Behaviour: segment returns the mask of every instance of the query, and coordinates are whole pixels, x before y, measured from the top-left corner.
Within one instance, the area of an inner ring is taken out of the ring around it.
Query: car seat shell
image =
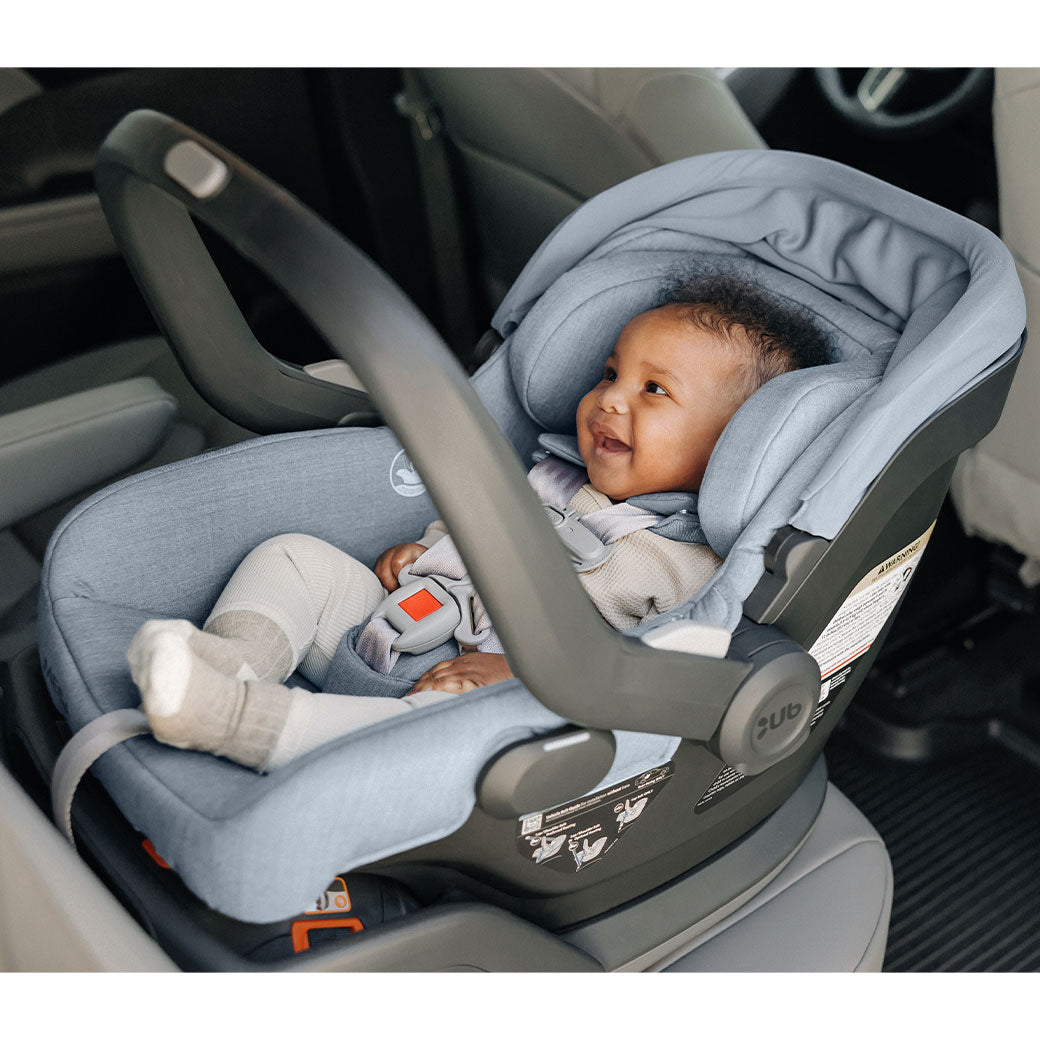
[[[678,234],[732,262],[770,267],[819,296],[851,326],[874,329],[870,344],[849,337],[844,346],[864,383],[851,388],[836,372],[835,397],[816,437],[787,474],[782,510],[762,514],[772,490],[758,487],[758,507],[712,586],[716,602],[724,575],[740,573],[736,600],[725,603],[730,628],[739,617],[741,599],[762,575],[764,544],[781,524],[797,521],[810,534],[835,533],[886,461],[922,421],[1015,349],[1023,325],[1022,295],[1006,252],[996,239],[952,214],[830,162],[780,153],[731,153],[688,160],[647,173],[592,200],[561,226],[532,260],[494,318],[506,344],[474,379],[475,388],[523,458],[540,431],[544,390],[515,377],[524,364],[524,317],[567,271],[620,254],[646,254],[654,235],[664,235],[673,254]],[[180,616],[201,622],[216,591],[247,549],[274,533],[294,529],[324,537],[369,563],[386,543],[410,539],[434,514],[426,497],[400,498],[386,477],[402,449],[386,430],[338,430],[267,438],[132,478],[84,502],[59,528],[48,550],[41,603],[41,651],[49,688],[75,729],[105,710],[128,706],[137,700],[121,653],[137,626],[149,616]],[[268,777],[140,737],[108,753],[95,769],[123,811],[205,901],[242,920],[273,920],[305,907],[332,874],[450,834],[472,811],[476,776],[493,752],[524,736],[549,730],[565,721],[514,681],[337,740]],[[642,733],[620,747],[607,783],[668,759],[676,740]],[[598,369],[611,345],[612,323],[601,322],[594,336],[568,341],[568,384]],[[766,443],[726,446],[711,464],[768,448]],[[645,296],[621,289],[628,317],[645,307]],[[245,518],[235,527],[222,519],[233,514]]]

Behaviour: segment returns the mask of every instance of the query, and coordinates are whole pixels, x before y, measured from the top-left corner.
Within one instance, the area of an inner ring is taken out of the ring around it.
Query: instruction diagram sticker
[[[824,684],[869,650],[895,608],[920,562],[921,556],[935,526],[934,522],[920,537],[871,570],[854,588],[809,651],[819,664]]]
[[[519,818],[516,842],[518,853],[535,863],[565,873],[575,873],[603,859],[618,841],[638,823],[650,803],[663,788],[674,771],[671,763],[666,763],[577,801]]]

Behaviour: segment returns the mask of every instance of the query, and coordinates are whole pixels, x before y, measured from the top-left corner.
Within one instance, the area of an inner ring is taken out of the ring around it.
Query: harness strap
[[[574,514],[575,518],[604,544],[609,545],[634,532],[652,527],[661,520],[660,514],[625,501],[584,514]],[[561,513],[567,512],[571,499],[588,480],[586,471],[558,458],[549,457],[536,464],[528,474],[529,481],[541,500]]]
[[[543,503],[555,510],[571,523],[586,529],[607,547],[628,534],[651,527],[660,520],[659,514],[629,503],[620,503],[581,515],[569,508],[570,501],[588,479],[585,470],[552,456],[539,462],[528,474],[529,481]],[[400,652],[391,646],[400,634],[384,617],[374,617],[361,632],[355,648],[362,660],[380,674],[388,674],[399,658]],[[451,537],[445,536],[410,565],[409,572],[416,577],[434,577],[456,582],[467,578],[466,568]],[[480,648],[486,652],[502,652],[501,645],[491,630],[490,620],[479,596],[475,594],[465,608],[472,610],[472,631],[484,637]]]
[[[152,732],[146,716],[140,709],[127,708],[110,712],[93,720],[77,732],[62,750],[56,762],[51,782],[52,812],[55,822],[71,844],[75,847],[71,823],[71,811],[74,795],[82,778],[98,758],[111,748],[133,737]]]

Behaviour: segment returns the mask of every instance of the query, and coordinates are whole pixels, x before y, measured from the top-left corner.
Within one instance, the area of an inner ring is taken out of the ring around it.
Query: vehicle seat
[[[463,194],[468,203],[480,254],[480,274],[490,305],[496,307],[529,258],[556,225],[588,198],[641,172],[684,157],[725,150],[766,147],[764,142],[728,87],[711,69],[694,68],[452,69],[421,69],[421,79],[438,107],[446,131],[460,158]]]
[[[1002,416],[994,431],[961,458],[951,489],[953,500],[967,532],[1011,547],[1025,557],[1019,576],[1028,587],[1040,584],[1040,458],[1036,451],[1037,423],[1036,404],[1040,396],[1040,351],[1026,346]],[[1035,318],[1040,312],[1040,212],[1036,206],[1037,171],[1040,160],[1040,69],[996,69],[993,112],[1001,234],[1015,259],[1017,271],[1025,293],[1028,314]]]
[[[190,385],[162,337],[152,336],[111,344],[54,363],[0,384],[0,485],[6,489],[0,512],[0,572],[6,577],[0,592],[0,662],[8,661],[36,641],[36,606],[41,562],[49,538],[64,514],[94,491],[119,476],[157,466],[253,436],[211,408]]]

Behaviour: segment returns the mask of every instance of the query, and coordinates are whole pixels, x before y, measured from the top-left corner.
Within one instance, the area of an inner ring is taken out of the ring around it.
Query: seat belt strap
[[[110,712],[93,720],[77,732],[62,750],[56,762],[51,782],[52,810],[54,821],[75,848],[71,822],[71,811],[74,795],[82,778],[98,758],[113,747],[133,737],[151,732],[151,727],[143,710],[127,708]]]
[[[476,346],[477,330],[474,320],[474,301],[467,267],[461,227],[461,217],[445,138],[440,118],[414,70],[404,69],[402,75],[405,90],[395,99],[398,113],[409,119],[418,165],[434,270],[446,338],[459,356],[467,356]]]

